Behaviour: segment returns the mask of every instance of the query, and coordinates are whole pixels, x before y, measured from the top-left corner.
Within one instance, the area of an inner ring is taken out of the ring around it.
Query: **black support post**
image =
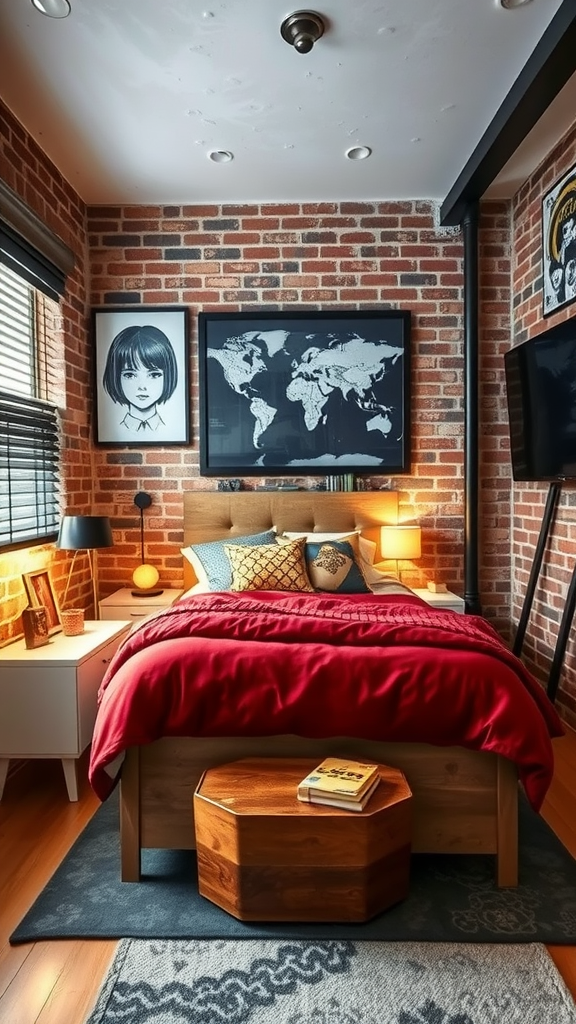
[[[547,695],[554,703],[559,682],[561,669],[576,605],[576,568],[575,566],[572,576],[560,625],[547,687]]]
[[[553,481],[550,485],[538,539],[522,608],[513,647],[513,653],[519,657],[521,653],[526,630],[532,605],[535,590],[541,567],[546,545],[561,491],[561,484]]]

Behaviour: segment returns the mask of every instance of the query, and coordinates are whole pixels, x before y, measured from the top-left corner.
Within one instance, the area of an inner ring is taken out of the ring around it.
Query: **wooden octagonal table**
[[[194,794],[194,807],[199,893],[242,921],[366,921],[406,897],[409,885],[412,793],[404,776],[397,768],[379,765],[380,782],[364,810],[359,812],[306,803],[297,800],[297,785],[319,762],[305,758],[247,758],[208,769],[203,775]]]

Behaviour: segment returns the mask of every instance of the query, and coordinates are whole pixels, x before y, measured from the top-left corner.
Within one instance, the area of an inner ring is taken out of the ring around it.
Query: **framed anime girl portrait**
[[[94,439],[96,444],[120,447],[189,444],[189,353],[187,308],[183,307],[141,307],[110,307],[94,309],[92,313],[94,384]]]

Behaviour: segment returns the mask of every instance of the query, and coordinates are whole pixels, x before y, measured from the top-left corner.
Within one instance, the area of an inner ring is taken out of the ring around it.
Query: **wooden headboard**
[[[197,490],[184,492],[184,545],[254,533],[276,527],[277,531],[336,532],[361,530],[363,535],[377,544],[376,562],[380,556],[380,526],[394,524],[398,522],[398,493],[393,491],[339,492],[305,491],[264,491],[226,492]],[[186,590],[196,582],[194,571],[188,560],[184,559],[184,585]]]

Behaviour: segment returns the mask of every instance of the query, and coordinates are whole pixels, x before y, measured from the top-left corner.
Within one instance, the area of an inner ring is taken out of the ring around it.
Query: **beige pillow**
[[[308,592],[314,592],[314,588],[309,580],[304,557],[305,540],[301,539],[283,545],[273,544],[252,547],[225,545],[226,554],[230,562],[232,573],[231,591],[235,592],[264,590]]]

